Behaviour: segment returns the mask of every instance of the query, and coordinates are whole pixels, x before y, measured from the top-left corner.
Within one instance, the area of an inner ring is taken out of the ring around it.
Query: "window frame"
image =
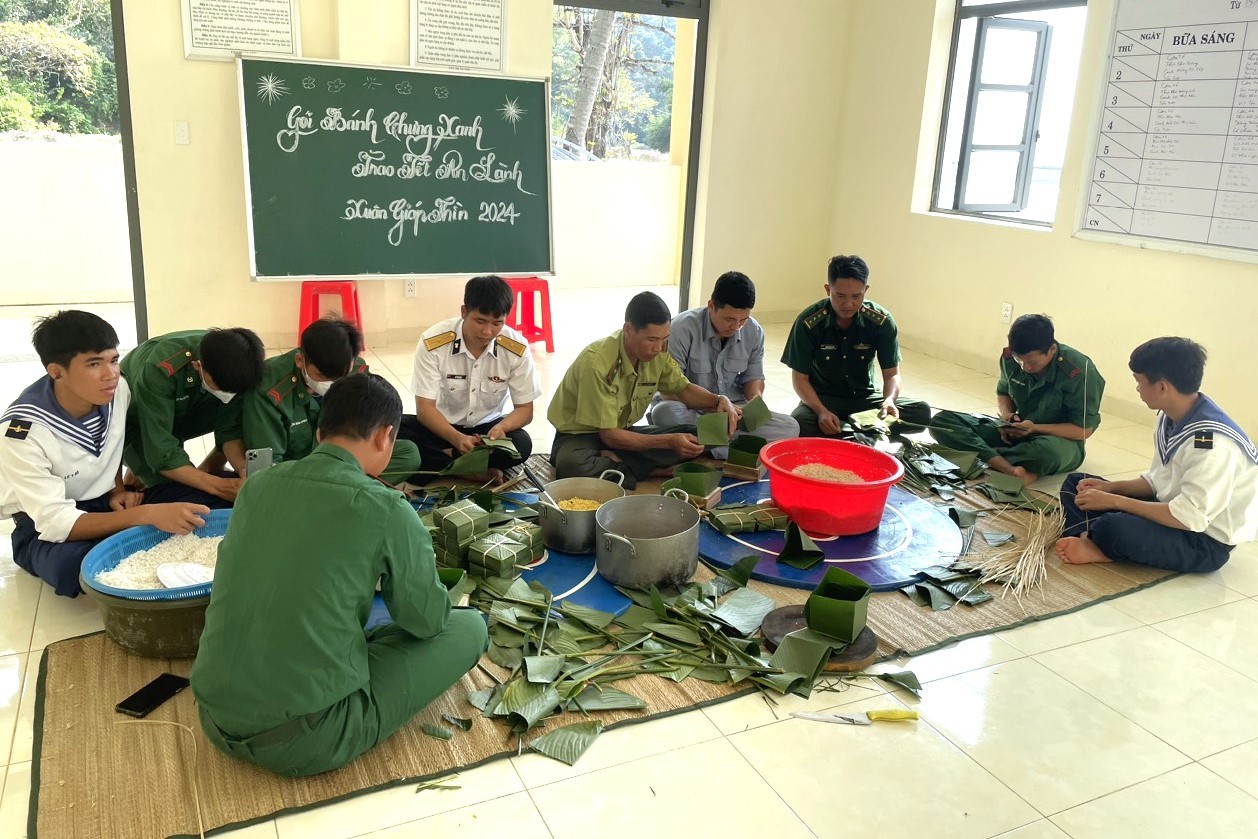
[[[1070,8],[1087,7],[1087,0],[1020,0],[965,6],[963,0],[956,0],[953,22],[949,61],[937,134],[936,154],[929,212],[954,215],[1022,225],[1052,228],[1052,221],[1012,218],[1002,213],[1018,212],[1022,208],[977,209],[993,205],[961,205],[965,182],[962,176],[968,173],[967,146],[972,152],[972,119],[979,87],[977,74],[982,57],[983,20],[1016,13],[1025,13]],[[971,75],[963,124],[952,207],[939,206],[945,160],[945,149],[958,61],[958,52],[962,23],[969,19],[977,19],[974,53],[970,61]],[[1015,199],[1024,199],[1030,185],[1033,170],[1035,141],[1038,137],[1040,108],[1043,96],[1043,76],[1047,69],[1049,46],[1045,43],[1035,71],[1036,91],[1028,110],[1028,132],[1023,139],[1028,146],[1015,187]]]

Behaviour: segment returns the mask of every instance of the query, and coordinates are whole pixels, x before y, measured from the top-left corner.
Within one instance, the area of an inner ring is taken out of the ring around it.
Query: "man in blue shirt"
[[[750,315],[755,303],[755,286],[742,272],[730,271],[719,277],[706,306],[679,313],[672,321],[668,350],[689,380],[740,405],[763,394],[765,386],[763,363],[765,338],[763,329]],[[701,411],[689,408],[675,398],[656,394],[648,415],[649,424],[658,426],[695,425]],[[769,441],[798,437],[800,425],[792,416],[773,412],[768,422],[756,428],[755,434]],[[726,459],[728,447],[718,447],[711,450],[712,457]]]

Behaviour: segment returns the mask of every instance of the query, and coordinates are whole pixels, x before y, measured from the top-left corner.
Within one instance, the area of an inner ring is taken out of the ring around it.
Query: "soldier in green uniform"
[[[322,400],[334,381],[353,372],[366,372],[368,367],[360,355],[364,347],[362,334],[354,324],[334,318],[324,318],[311,323],[301,334],[298,348],[268,360],[262,383],[246,397],[242,409],[245,449],[271,449],[273,463],[303,458],[314,449]],[[414,442],[401,440],[394,447],[393,459],[380,477],[397,485],[420,469],[420,455]]]
[[[236,497],[245,468],[241,411],[244,395],[260,384],[266,355],[260,338],[247,328],[176,331],[144,342],[122,358],[121,371],[130,386],[132,398],[127,414],[123,461],[145,488],[146,500],[153,502],[188,501],[215,507],[229,507]],[[185,441],[213,432],[216,448],[203,463],[194,467],[183,447]],[[235,477],[219,474],[228,463],[235,471]]]
[[[978,452],[991,469],[1019,477],[1028,484],[1041,475],[1067,472],[1081,465],[1085,455],[1084,442],[1100,424],[1099,406],[1106,382],[1086,355],[1056,342],[1051,320],[1046,315],[1032,314],[1016,318],[1008,334],[1008,344],[999,362],[1000,376],[996,389],[1000,421],[953,411],[940,411],[932,421],[930,433],[939,443],[955,449]]]
[[[843,420],[855,413],[873,409],[910,425],[926,426],[930,420],[930,408],[924,401],[900,397],[901,382],[899,367],[901,360],[896,322],[885,308],[864,299],[868,288],[869,266],[858,256],[838,255],[829,261],[825,290],[828,298],[809,306],[797,318],[788,337],[781,361],[793,370],[792,383],[801,403],[791,414],[800,423],[800,436],[836,436],[841,433]],[[875,375],[875,360],[880,371],[881,382]]]
[[[690,425],[660,427],[634,425],[644,414],[656,392],[675,397],[688,407],[728,414],[731,436],[735,433],[742,412],[728,400],[688,381],[673,357],[665,351],[672,318],[666,303],[656,294],[644,291],[632,298],[626,310],[624,328],[587,346],[567,370],[550,405],[547,416],[557,432],[551,456],[558,477],[597,477],[610,468],[624,473],[624,486],[632,490],[640,479],[663,474],[674,465],[699,457],[705,451]]]
[[[403,409],[399,395],[385,380],[369,373],[341,377],[326,395],[318,426],[320,444],[308,457],[262,472],[245,483],[220,549],[213,590],[191,680],[205,735],[221,751],[285,776],[306,776],[339,768],[389,736],[474,667],[487,644],[484,618],[474,609],[451,609],[447,592],[437,577],[431,539],[404,495],[375,480],[389,461]],[[364,631],[378,583],[392,623]]]

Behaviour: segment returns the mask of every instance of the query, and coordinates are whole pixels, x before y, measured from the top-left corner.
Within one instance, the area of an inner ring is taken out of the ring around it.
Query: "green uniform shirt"
[[[241,410],[246,395],[237,395],[226,405],[204,389],[201,375],[191,364],[207,330],[188,330],[152,338],[142,343],[123,358],[120,367],[130,386],[132,396],[126,419],[126,436],[123,457],[126,464],[144,484],[150,486],[168,481],[160,473],[192,464],[182,442],[213,432],[216,446],[220,448],[227,442],[242,439]]]
[[[789,335],[781,361],[793,370],[807,375],[812,386],[819,396],[864,397],[881,394],[882,379],[874,364],[875,356],[881,370],[897,368],[901,361],[896,322],[886,309],[870,301],[865,301],[846,331],[839,327],[836,315],[828,298],[811,305],[798,316]]]
[[[304,458],[315,448],[318,422],[322,403],[308,388],[295,359],[301,350],[295,349],[267,361],[261,386],[244,397],[241,411],[245,449],[272,448],[274,463]],[[362,357],[356,357],[351,366],[352,372],[366,372],[368,368]]]
[[[196,699],[220,729],[235,737],[248,737],[304,715],[320,711],[367,685],[370,677],[364,625],[369,616],[377,581],[394,624],[420,639],[431,638],[443,632],[451,610],[447,593],[437,577],[431,539],[406,497],[365,474],[351,453],[332,445],[320,445],[309,457],[251,476],[243,486],[219,552],[211,598],[191,680]]]
[[[668,395],[680,393],[688,387],[689,382],[669,352],[662,352],[650,361],[641,360],[636,371],[623,346],[621,329],[611,335],[587,346],[567,370],[551,402],[547,416],[559,433],[592,433],[602,430],[627,428],[643,416],[656,392]]]
[[[1000,375],[996,389],[997,394],[1011,397],[1021,419],[1041,424],[1070,423],[1089,429],[1096,429],[1100,423],[1099,407],[1105,384],[1104,379],[1088,357],[1059,342],[1057,353],[1041,376],[1023,372],[1007,347],[999,361]]]

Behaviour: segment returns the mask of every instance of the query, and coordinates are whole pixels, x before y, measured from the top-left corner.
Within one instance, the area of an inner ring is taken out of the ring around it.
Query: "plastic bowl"
[[[798,438],[772,442],[761,449],[760,458],[768,470],[772,501],[810,536],[824,538],[865,533],[879,526],[890,489],[903,478],[903,466],[897,459],[869,447],[844,441],[821,438]],[[790,470],[812,462],[851,471],[863,479],[862,483],[843,484],[814,479],[795,474]]]
[[[88,552],[81,566],[80,583],[83,590],[97,605],[101,612],[107,636],[125,649],[142,656],[158,658],[177,658],[190,657],[196,654],[210,596],[211,582],[171,589],[137,590],[121,589],[98,583],[95,578],[101,572],[111,569],[128,556],[156,545],[171,536],[149,525],[126,529],[103,540]],[[214,510],[205,516],[206,524],[194,530],[198,536],[209,537],[225,535],[232,510]]]

